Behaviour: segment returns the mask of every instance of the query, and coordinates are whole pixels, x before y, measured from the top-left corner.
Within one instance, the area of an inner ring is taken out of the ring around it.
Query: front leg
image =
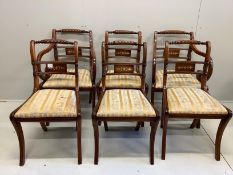
[[[15,130],[18,137],[20,152],[20,158],[19,165],[22,166],[25,164],[25,145],[24,136],[22,128],[21,123],[16,120],[12,115],[10,118],[10,119],[13,125]]]
[[[215,147],[215,158],[218,162],[220,160],[220,156],[221,144],[222,136],[226,127],[228,123],[232,117],[232,115],[227,115],[229,116],[223,119],[221,119],[217,132],[216,136]]]

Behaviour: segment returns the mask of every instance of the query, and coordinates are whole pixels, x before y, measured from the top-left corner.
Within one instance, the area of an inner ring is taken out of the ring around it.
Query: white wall
[[[0,0],[0,22],[1,26],[0,31],[0,51],[1,55],[0,64],[1,68],[0,77],[1,82],[0,91],[0,99],[24,99],[31,93],[32,87],[32,69],[30,64],[29,45],[29,41],[32,39],[38,40],[50,37],[52,28],[80,28],[93,30],[98,62],[100,66],[100,44],[103,39],[104,30],[118,29],[141,30],[143,33],[143,39],[148,42],[148,62],[151,63],[152,43],[153,31],[157,30],[172,29],[180,29],[195,32],[197,27],[197,37],[201,40],[208,40],[212,41],[213,48],[214,68],[214,74],[210,83],[211,92],[218,98],[222,100],[233,100],[233,92],[232,94],[233,81],[230,68],[233,64],[231,48],[233,47],[230,42],[233,36],[230,32],[233,27],[232,19],[233,17],[233,0],[227,0],[222,1],[216,0],[135,0],[99,0],[97,1],[89,0],[22,0],[18,1],[8,0]],[[148,72],[147,77],[149,83],[151,79],[151,64],[148,64],[147,70]],[[96,70],[100,73],[99,65]],[[199,25],[197,26],[199,17]]]
[[[222,100],[233,100],[233,40],[233,0],[225,0],[221,1],[215,0],[203,0],[201,8],[200,17],[197,33],[197,38],[202,39],[209,39],[212,43],[212,54],[214,61],[214,72],[212,77],[209,82],[210,90],[211,94]]]

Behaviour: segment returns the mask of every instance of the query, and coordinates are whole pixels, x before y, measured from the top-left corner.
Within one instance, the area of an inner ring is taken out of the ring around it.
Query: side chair
[[[104,59],[108,61],[116,61],[121,62],[119,61],[125,60],[139,63],[142,56],[141,48],[140,44],[142,44],[142,33],[141,31],[119,30],[115,30],[111,31],[106,31],[105,34],[105,45],[102,45],[102,63],[103,63],[103,59]],[[133,88],[137,89],[140,88],[141,84],[141,80],[140,76],[130,75],[119,75],[115,74],[113,75],[107,75],[106,78],[106,87],[113,88]],[[138,46],[120,44],[110,45],[106,44],[112,42],[117,42],[119,43],[124,42],[128,43],[133,42],[139,44]],[[97,95],[99,96],[101,91],[102,85],[102,79],[96,84],[97,90]],[[107,67],[109,73],[113,73],[114,70],[113,70],[111,66]],[[108,131],[108,126],[107,122],[104,122],[104,126],[106,131]],[[140,126],[144,126],[142,121],[142,123],[137,124],[136,129],[137,130],[138,130]],[[135,72],[139,72],[139,66],[136,66],[135,71],[134,69]],[[146,83],[146,95],[148,92],[148,86]],[[104,65],[102,64],[102,73],[104,70]]]
[[[92,117],[92,121],[94,130],[95,148],[95,152],[94,163],[98,165],[99,155],[99,136],[98,123],[101,122],[149,122],[151,127],[150,140],[150,163],[154,165],[154,148],[155,136],[159,120],[160,120],[159,114],[155,108],[151,105],[149,101],[146,97],[145,82],[145,75],[147,52],[146,43],[140,44],[136,42],[122,41],[112,41],[114,42],[103,43],[103,47],[107,46],[109,48],[113,46],[123,45],[128,46],[135,46],[136,48],[141,47],[143,51],[143,58],[138,62],[132,62],[126,61],[122,62],[114,61],[110,61],[103,55],[102,66],[103,64],[102,81],[102,86],[100,96],[96,105],[93,111]],[[106,86],[107,82],[107,76],[140,76],[140,87],[135,88],[129,87],[112,87]],[[114,71],[110,72],[108,71],[110,66]],[[105,55],[105,50],[103,50],[103,54]]]
[[[92,103],[92,106],[94,106],[95,96],[95,89],[96,67],[96,58],[93,41],[93,35],[91,30],[87,31],[88,30],[74,29],[52,29],[52,39],[61,39],[69,41],[77,41],[79,44],[78,50],[79,48],[79,70],[78,68],[79,76],[79,91],[85,91],[89,92],[89,103]],[[60,74],[54,74],[47,79],[43,84],[43,88],[60,88],[67,87],[71,88],[71,89],[75,87],[75,79],[74,75]],[[70,61],[74,59],[74,51],[72,47],[55,44],[54,47],[54,59],[58,61],[61,60],[68,60]],[[67,72],[74,72],[74,67],[71,66],[67,68]]]

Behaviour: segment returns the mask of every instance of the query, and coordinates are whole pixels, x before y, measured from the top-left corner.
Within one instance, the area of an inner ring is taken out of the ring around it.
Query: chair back
[[[71,29],[53,29],[52,32],[52,38],[55,39],[61,39],[73,42],[73,41],[77,41],[79,44],[79,48],[78,46],[79,52],[79,67],[82,68],[89,70],[91,74],[92,82],[96,81],[95,80],[96,74],[96,55],[94,49],[93,38],[93,34],[91,30]],[[72,47],[65,47],[61,45],[56,44],[55,46],[54,44],[54,58],[57,60],[61,59],[65,59],[72,60],[74,56],[74,51]]]
[[[103,42],[102,45],[102,68],[103,66],[102,73],[102,89],[105,90],[106,88],[105,84],[106,78],[106,76],[115,75],[129,75],[140,76],[141,78],[141,85],[140,89],[145,90],[145,71],[146,67],[147,51],[147,46],[145,42],[142,44],[138,44],[137,42],[129,41],[120,41],[115,41],[109,42],[107,43]],[[113,49],[117,50],[117,49],[121,50],[122,48],[126,48],[129,50],[133,50],[139,48],[143,50],[142,54],[140,55],[139,59],[135,57],[129,56],[131,55],[124,56],[113,53],[115,55],[110,55],[109,49],[110,51]],[[111,71],[108,70],[113,70]]]
[[[152,74],[152,83],[154,84],[156,80],[155,79],[155,74],[158,67],[156,67],[164,63],[165,49],[165,42],[167,41],[172,42],[170,41],[189,40],[194,40],[194,33],[180,30],[166,30],[164,31],[156,31],[154,32],[153,49],[153,55]],[[183,46],[177,45],[175,47],[175,45],[170,48],[169,53],[173,58],[174,59],[186,60],[190,60],[194,58],[193,55],[192,48],[188,45],[181,45]],[[208,69],[208,74],[207,79],[208,81],[211,76],[213,71],[213,62],[211,57],[210,59],[210,63]],[[201,80],[200,78],[197,74],[197,78],[200,82]]]
[[[56,74],[66,74],[75,75],[75,90],[79,92],[78,77],[78,44],[75,40],[75,42],[71,42],[63,40],[47,39],[43,40],[37,41],[32,40],[30,43],[31,62],[33,67],[34,87],[34,91],[36,91],[41,88],[43,82],[45,82],[51,75]],[[73,49],[74,51],[74,60],[70,61],[66,61],[66,60],[61,61],[53,59],[48,59],[46,58],[51,58],[51,55],[53,51],[55,45],[60,45],[64,47],[69,47]],[[67,72],[67,67],[70,65],[74,66],[75,70],[74,72]]]
[[[107,43],[115,41],[121,41],[134,42],[140,44],[142,44],[142,32],[140,31],[121,30],[115,30],[113,31],[106,31],[105,34],[105,43]],[[130,57],[134,58],[139,62],[141,52],[141,48],[140,46],[132,48],[129,48],[126,44],[124,48],[122,44],[121,47],[122,48],[115,48],[107,45],[105,49],[110,51],[108,52],[106,52],[106,58],[108,59],[110,53],[110,56],[115,56]],[[114,55],[111,55],[112,54]]]
[[[201,79],[201,87],[203,90],[207,90],[207,86],[206,86],[208,70],[209,65],[211,60],[210,56],[211,50],[211,43],[208,41],[204,42],[192,40],[183,40],[179,41],[174,41],[168,42],[167,40],[165,44],[164,57],[164,71],[163,84],[163,88],[166,89],[167,81],[167,75],[172,74],[192,74],[199,75]],[[187,46],[192,50],[190,51],[196,54],[195,59],[196,57],[196,60],[179,59],[173,59],[177,57],[172,54],[170,54],[172,49],[175,47],[182,47]],[[172,67],[172,69],[169,68]]]

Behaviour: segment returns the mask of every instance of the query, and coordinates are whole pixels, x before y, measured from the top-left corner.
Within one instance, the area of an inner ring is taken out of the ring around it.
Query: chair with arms
[[[20,154],[20,166],[23,166],[25,162],[25,147],[24,136],[21,124],[23,122],[40,122],[44,128],[44,122],[75,122],[77,127],[77,143],[78,153],[77,155],[79,164],[83,163],[82,162],[81,145],[81,116],[79,91],[78,80],[78,47],[77,42],[71,42],[60,40],[48,39],[50,40],[32,41],[30,43],[31,61],[33,69],[34,87],[32,95],[20,106],[10,114],[10,119],[14,127],[18,137],[19,142]],[[61,73],[75,76],[75,86],[72,90],[68,88],[52,89],[43,89],[41,82],[47,79],[51,76],[55,74],[59,74]],[[74,61],[63,61],[63,62],[54,60],[52,61],[42,60],[42,58],[49,54],[56,44],[64,46],[68,46],[74,50]],[[67,66],[72,64],[75,68],[75,72],[67,72]],[[39,52],[35,51],[42,46],[46,46]]]
[[[154,105],[154,102],[155,94],[164,92],[163,91],[163,70],[164,72],[162,65],[164,62],[164,58],[165,54],[164,49],[165,41],[186,40],[194,40],[194,36],[193,32],[189,32],[178,30],[166,30],[164,31],[154,32],[153,49],[152,73],[151,99],[152,104]],[[167,80],[167,87],[188,87],[201,88],[201,80],[199,76],[200,75],[193,76],[195,75],[187,74],[169,74]],[[196,58],[193,58],[191,46],[188,45],[180,47],[181,46],[173,46],[169,51],[170,56],[175,60],[185,60],[189,61],[194,59]],[[212,74],[213,66],[212,59],[210,57],[211,61],[208,68],[208,75],[207,79],[208,81]],[[195,127],[200,128],[200,120],[193,120],[193,122],[191,126],[191,129]],[[162,128],[162,121],[160,124]]]
[[[163,116],[163,124],[162,149],[162,159],[165,160],[166,146],[166,140],[168,120],[169,118],[192,119],[221,119],[217,132],[215,144],[215,159],[220,161],[220,151],[221,139],[225,128],[232,116],[232,112],[227,108],[222,105],[214,98],[208,93],[206,83],[208,75],[208,68],[211,61],[210,55],[211,49],[210,42],[203,42],[192,40],[185,40],[181,41],[166,42],[165,47],[165,58],[164,62],[163,83],[163,106],[164,110],[162,114]],[[168,87],[168,76],[173,74],[183,74],[198,75],[201,79],[201,88],[189,87]],[[189,48],[202,60],[194,60],[190,61],[184,60],[174,60],[170,54],[170,48],[173,48],[174,45],[179,46],[187,45],[191,47]],[[171,70],[168,68],[171,66],[175,66],[175,69]],[[204,47],[205,52],[199,49]]]
[[[110,122],[150,122],[151,127],[150,142],[150,163],[153,164],[154,162],[154,147],[155,135],[158,123],[160,118],[157,110],[153,108],[149,101],[146,97],[145,86],[145,80],[146,58],[146,43],[140,44],[136,42],[118,41],[112,41],[114,42],[103,43],[103,47],[109,47],[122,45],[123,46],[133,46],[137,48],[139,46],[143,48],[143,58],[138,62],[129,62],[110,61],[104,56],[102,62],[103,67],[102,76],[102,84],[101,93],[98,102],[93,111],[92,118],[93,125],[94,129],[95,145],[95,154],[94,163],[98,165],[99,149],[99,138],[98,123],[103,121],[106,122],[112,121]],[[140,76],[141,80],[141,84],[139,88],[127,87],[128,88],[120,87],[112,87],[106,86],[107,82],[107,76],[122,76]],[[108,67],[112,67],[114,71],[110,72]],[[105,53],[105,49],[103,49],[103,56]],[[139,71],[135,71],[136,68]]]

